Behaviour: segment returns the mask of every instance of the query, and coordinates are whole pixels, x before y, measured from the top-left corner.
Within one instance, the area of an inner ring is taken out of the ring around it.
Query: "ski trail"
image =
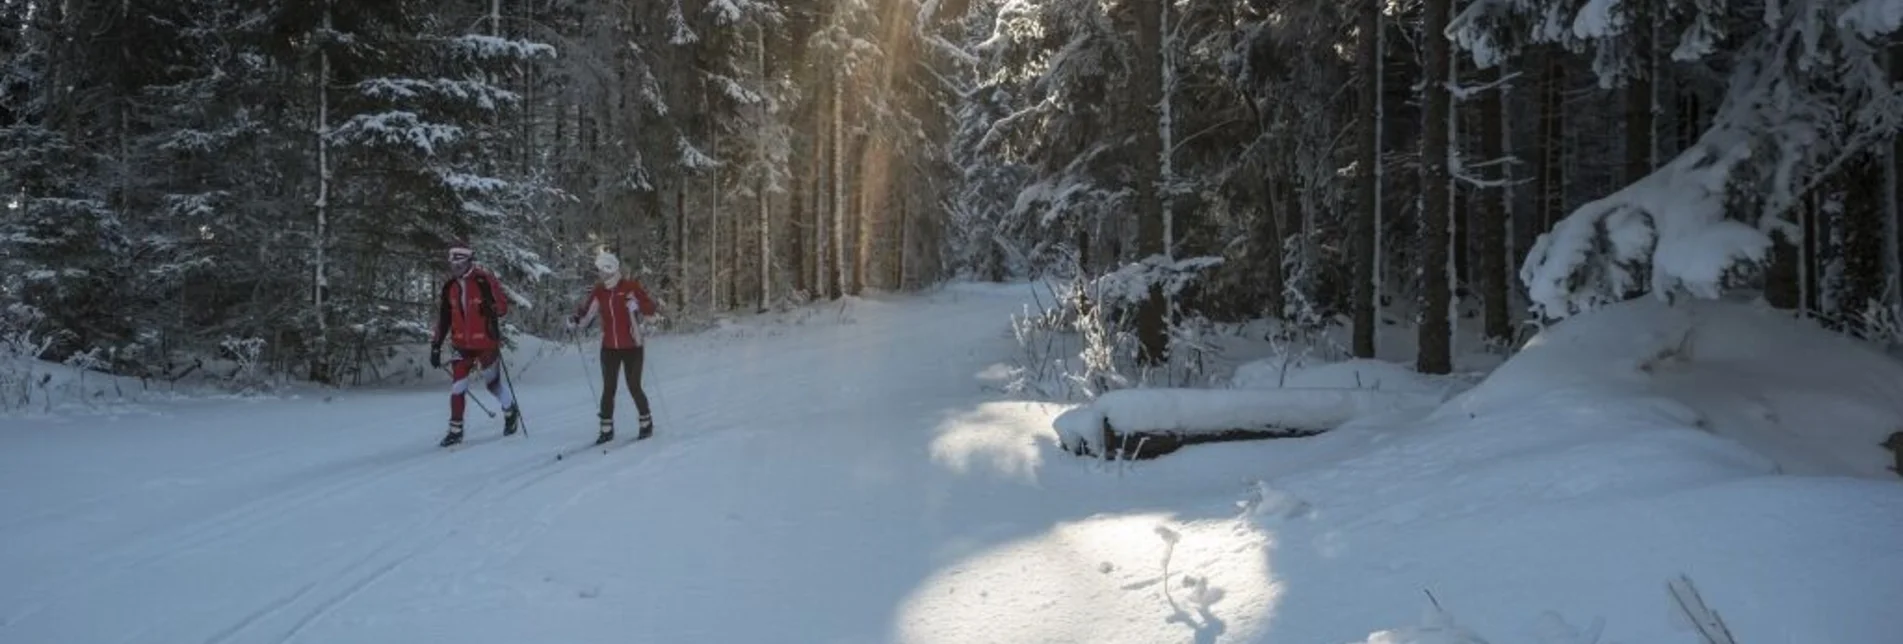
[[[50,603],[84,593],[105,580],[83,579],[94,566],[135,570],[149,567],[191,552],[200,551],[222,543],[240,541],[254,531],[268,528],[294,518],[297,511],[312,500],[335,497],[372,486],[382,481],[429,465],[430,452],[418,450],[395,455],[400,468],[376,471],[377,459],[368,464],[349,466],[328,476],[291,487],[268,496],[260,497],[196,523],[158,534],[101,555],[88,566],[74,568],[68,577],[57,582],[54,586],[68,586],[62,591],[46,591],[43,596],[51,599],[35,603],[8,619],[6,623],[14,623],[30,617]],[[373,472],[366,476],[353,476],[359,469],[369,469]],[[70,585],[73,579],[79,579],[77,587]]]
[[[588,351],[544,359],[580,360],[585,369],[547,367],[514,375],[528,433],[504,438],[498,421],[474,416],[464,445],[438,449],[445,396],[440,390],[337,396],[338,404],[296,403],[203,406],[175,409],[159,428],[127,421],[35,449],[66,454],[100,453],[129,465],[130,477],[114,483],[106,462],[80,469],[36,468],[33,484],[70,493],[16,506],[26,511],[0,534],[0,568],[29,572],[0,585],[0,641],[185,642],[224,644],[354,641],[601,641],[600,636],[563,630],[558,620],[577,595],[567,594],[559,605],[499,624],[467,615],[535,610],[533,599],[569,592],[566,579],[580,577],[582,602],[617,598],[613,579],[642,579],[645,589],[698,581],[665,573],[701,560],[715,580],[741,575],[780,539],[806,517],[830,520],[849,510],[849,529],[872,535],[856,516],[884,516],[912,505],[908,484],[867,497],[851,488],[919,461],[918,426],[933,426],[932,405],[880,399],[967,385],[974,370],[965,356],[944,365],[919,360],[918,349],[1002,335],[1008,310],[995,297],[974,309],[941,297],[903,305],[872,302],[857,322],[822,321],[808,326],[656,338],[644,379],[658,424],[654,439],[632,441],[634,407],[624,387],[617,392],[618,444],[604,455],[585,445],[594,436],[599,367]],[[679,508],[732,508],[706,522],[676,516]],[[819,560],[839,563],[841,543],[821,544]],[[407,630],[414,619],[466,634]],[[145,465],[143,450],[185,459]],[[732,541],[736,534],[758,534],[757,546]],[[560,632],[511,634],[538,624]],[[19,435],[0,433],[2,453]],[[689,559],[666,556],[684,542]],[[581,563],[587,575],[567,574],[570,563]],[[803,497],[803,505],[761,507]],[[796,534],[791,548],[812,547]],[[571,545],[579,528],[589,541]]]
[[[249,614],[242,620],[228,628],[215,633],[209,638],[205,640],[205,644],[222,644],[243,633],[253,625],[266,618],[275,614],[306,596],[321,585],[317,580],[304,585],[296,591],[286,596],[270,602]]]

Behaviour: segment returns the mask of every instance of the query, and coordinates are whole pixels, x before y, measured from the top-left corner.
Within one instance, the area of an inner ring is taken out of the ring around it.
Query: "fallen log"
[[[1428,410],[1440,401],[1433,395],[1360,389],[1288,389],[1262,390],[1150,389],[1109,391],[1091,404],[1065,411],[1054,421],[1062,448],[1073,455],[1103,458],[1148,459],[1168,454],[1194,444],[1304,437],[1318,435],[1364,415],[1406,409]]]
[[[1235,428],[1215,431],[1183,432],[1167,430],[1119,430],[1113,427],[1108,418],[1101,419],[1101,430],[1096,441],[1074,441],[1065,448],[1075,456],[1143,460],[1152,459],[1175,452],[1188,445],[1213,443],[1307,437],[1325,433],[1325,429],[1288,428],[1269,426],[1258,428]]]

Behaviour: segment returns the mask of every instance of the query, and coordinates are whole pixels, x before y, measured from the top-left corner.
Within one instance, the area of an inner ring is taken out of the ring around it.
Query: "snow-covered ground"
[[[1642,302],[1568,322],[1479,384],[1410,419],[1382,413],[1313,438],[1191,447],[1153,462],[1123,463],[1075,458],[1058,449],[1052,419],[1071,406],[999,399],[1014,348],[1007,319],[1030,298],[1028,286],[955,285],[925,296],[877,297],[827,307],[795,324],[741,321],[698,334],[660,337],[650,351],[648,381],[660,428],[656,440],[554,462],[552,454],[592,436],[594,365],[572,354],[547,354],[517,377],[530,434],[508,439],[472,405],[472,445],[447,454],[434,447],[447,405],[439,386],[284,399],[150,402],[127,413],[0,416],[0,642],[1178,642],[1462,642],[1448,618],[1493,642],[1585,643],[1566,632],[1600,630],[1599,642],[1699,642],[1676,618],[1666,582],[1687,575],[1741,644],[1887,642],[1903,625],[1903,489],[1852,446],[1895,411],[1898,366],[1813,333],[1748,322],[1718,306],[1685,313]],[[1445,393],[1376,364],[1300,371],[1275,385],[1333,388],[1378,378],[1399,393]],[[630,430],[634,411],[623,394],[618,415]],[[1238,378],[1238,387],[1264,387],[1261,375]]]

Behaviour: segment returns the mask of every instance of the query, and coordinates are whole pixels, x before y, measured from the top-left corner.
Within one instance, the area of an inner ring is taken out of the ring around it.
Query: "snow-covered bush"
[[[1903,347],[1903,303],[1894,305],[1872,300],[1863,309],[1858,315],[1855,327],[1863,338],[1889,348]]]
[[[1223,330],[1206,318],[1184,311],[1177,299],[1207,274],[1206,270],[1222,263],[1220,258],[1208,257],[1174,261],[1153,257],[1092,279],[1074,278],[1067,284],[1047,284],[1048,298],[1038,295],[1035,309],[1013,317],[1013,333],[1021,349],[1015,378],[1009,389],[1014,393],[1027,392],[1046,397],[1067,399],[1092,399],[1107,391],[1153,383],[1166,383],[1177,386],[1207,382],[1210,362],[1222,352],[1216,340]],[[1159,369],[1140,365],[1134,317],[1151,284],[1161,284],[1172,305],[1167,331],[1171,341],[1170,362]]]
[[[227,336],[220,341],[220,347],[225,358],[235,363],[235,368],[231,374],[229,381],[236,390],[242,393],[255,393],[269,389],[269,383],[260,367],[260,360],[266,346],[265,339],[253,337],[243,338]]]
[[[52,344],[51,338],[34,334],[30,329],[0,330],[0,410],[17,410],[32,406],[33,392],[44,385],[49,376],[37,368],[40,363],[40,357],[48,351]]]

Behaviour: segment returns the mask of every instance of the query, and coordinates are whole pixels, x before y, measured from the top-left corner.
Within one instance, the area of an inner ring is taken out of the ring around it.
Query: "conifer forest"
[[[1900,298],[1897,128],[1903,121],[1903,4],[1866,0],[0,0],[0,337],[13,351],[135,376],[178,377],[196,355],[254,346],[272,370],[316,382],[351,386],[393,348],[426,341],[447,244],[467,239],[518,305],[508,324],[521,332],[555,334],[589,282],[594,252],[607,247],[658,296],[671,326],[869,293],[928,289],[950,280],[1058,279],[1091,286],[1093,304],[1113,313],[1133,360],[1160,361],[1188,322],[1277,319],[1301,328],[1352,327],[1352,353],[1373,356],[1380,326],[1414,327],[1419,371],[1447,373],[1463,333],[1509,349],[1543,323],[1629,297],[1756,297],[1861,337],[1896,332]]]

